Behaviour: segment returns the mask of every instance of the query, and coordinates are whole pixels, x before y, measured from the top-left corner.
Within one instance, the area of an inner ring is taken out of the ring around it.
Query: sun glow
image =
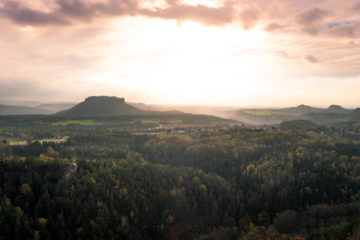
[[[147,91],[157,95],[161,95],[174,102],[190,102],[200,99],[216,99],[215,96],[238,93],[246,99],[259,86],[259,79],[263,76],[256,70],[261,66],[271,66],[274,59],[264,49],[266,37],[261,31],[256,29],[245,31],[235,26],[229,26],[221,28],[204,26],[193,22],[181,22],[138,18],[136,19],[121,19],[121,24],[115,25],[116,30],[107,36],[106,40],[111,43],[107,50],[108,57],[102,62],[101,71],[91,74],[92,81],[99,81],[114,84],[120,87],[136,91]],[[257,94],[261,94],[261,90],[257,90]],[[267,74],[265,69],[262,73]]]

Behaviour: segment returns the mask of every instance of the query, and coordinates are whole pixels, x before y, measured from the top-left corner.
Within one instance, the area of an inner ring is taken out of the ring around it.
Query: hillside
[[[38,107],[34,107],[16,106],[4,105],[0,105],[0,115],[16,115],[35,114],[50,114],[51,112],[45,109],[43,109]]]
[[[92,96],[87,98],[82,102],[76,105],[70,109],[57,113],[57,115],[67,117],[101,117],[112,116],[141,114],[143,111],[126,103],[125,102],[124,98],[111,97],[105,96]]]
[[[75,103],[44,103],[46,104],[42,104],[35,106],[38,108],[44,109],[52,113],[58,113],[56,112],[67,110],[75,106],[77,104]]]

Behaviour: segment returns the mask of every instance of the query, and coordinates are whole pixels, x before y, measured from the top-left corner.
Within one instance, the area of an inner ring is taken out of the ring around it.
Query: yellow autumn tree
[[[22,184],[20,188],[21,193],[26,194],[32,191],[32,190],[29,184]]]

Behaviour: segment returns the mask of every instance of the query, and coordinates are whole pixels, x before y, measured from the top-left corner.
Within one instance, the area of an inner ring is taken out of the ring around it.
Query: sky
[[[0,102],[78,102],[91,95],[108,95],[122,97],[131,102],[142,102],[150,104],[192,104],[250,106],[293,106],[301,104],[316,106],[327,106],[331,104],[339,104],[346,107],[360,107],[360,0],[165,0],[0,0]]]

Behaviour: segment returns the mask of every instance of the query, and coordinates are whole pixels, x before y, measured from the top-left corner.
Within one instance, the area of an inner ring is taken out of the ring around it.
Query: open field
[[[163,123],[176,124],[183,123],[183,120],[179,119],[170,120],[166,120],[150,119],[142,119],[140,120],[133,120],[132,124],[133,123],[140,122],[143,124],[158,124]]]
[[[9,141],[9,145],[12,146],[20,146],[27,145],[27,141]]]
[[[68,121],[64,121],[56,122],[52,123],[52,126],[65,126],[75,124],[83,125],[88,126],[101,125],[101,123],[99,122],[97,122],[93,120],[66,120]]]
[[[55,139],[46,139],[34,140],[33,142],[37,141],[42,144],[43,143],[51,142],[56,143],[62,143],[66,142],[69,137],[67,135],[66,137]]]
[[[40,139],[32,140],[31,143],[35,142],[39,142],[40,144],[52,142],[53,143],[62,143],[66,142],[69,137],[67,136],[66,136],[62,138],[52,138]],[[28,141],[21,140],[15,141],[11,141],[11,140],[7,143],[11,146],[23,146],[28,144]]]

